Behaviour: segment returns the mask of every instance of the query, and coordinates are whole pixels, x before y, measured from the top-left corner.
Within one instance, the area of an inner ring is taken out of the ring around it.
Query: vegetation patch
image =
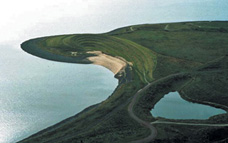
[[[129,115],[128,108],[129,103],[131,103],[133,96],[140,92],[139,96],[133,108],[135,115],[146,122],[152,122],[156,120],[171,121],[168,119],[154,118],[149,112],[159,100],[167,93],[171,91],[178,91],[183,98],[190,101],[209,105],[225,109],[227,112],[228,100],[227,92],[228,76],[228,53],[227,49],[228,41],[228,22],[218,22],[194,22],[172,23],[156,24],[136,25],[122,28],[103,34],[83,34],[79,35],[75,34],[46,37],[34,39],[27,41],[22,44],[22,49],[29,53],[42,58],[63,62],[81,63],[88,64],[92,63],[88,58],[97,55],[90,51],[98,51],[110,56],[123,59],[128,63],[122,74],[118,73],[114,76],[120,81],[118,86],[111,96],[106,100],[95,106],[91,107],[77,115],[21,141],[26,143],[43,142],[110,142],[115,143],[128,142],[144,138],[150,135],[150,130],[141,125]],[[225,141],[225,135],[219,133],[227,131],[227,127],[188,127],[181,125],[156,124],[158,135],[154,142],[196,142],[196,138],[200,136],[199,141],[211,142],[212,141]],[[196,123],[227,123],[227,114],[222,114],[203,121],[189,121]],[[186,122],[181,120],[174,120],[174,122]],[[210,138],[212,134],[218,135],[214,138]],[[147,89],[141,93],[141,89]]]

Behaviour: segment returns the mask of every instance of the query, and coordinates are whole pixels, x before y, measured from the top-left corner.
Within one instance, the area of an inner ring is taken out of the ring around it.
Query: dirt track
[[[131,117],[139,123],[144,126],[150,129],[151,130],[151,134],[147,137],[136,141],[131,142],[133,143],[141,143],[148,142],[152,140],[156,137],[157,133],[157,131],[155,127],[148,122],[142,120],[135,115],[133,111],[133,107],[135,104],[138,96],[151,85],[149,83],[148,85],[144,87],[145,88],[139,90],[134,96],[131,102],[128,107],[128,111]]]
[[[138,140],[134,141],[131,142],[134,143],[144,143],[149,142],[153,140],[154,140],[157,135],[157,130],[150,122],[144,121],[135,115],[133,111],[133,108],[137,100],[138,96],[149,88],[150,86],[155,84],[160,81],[164,80],[173,76],[177,76],[182,74],[184,73],[179,73],[177,74],[173,74],[159,79],[147,84],[146,86],[139,90],[138,91],[133,97],[129,105],[128,106],[128,112],[131,117],[140,124],[145,127],[150,129],[151,133],[148,137]]]
[[[224,127],[228,126],[228,124],[217,124],[203,123],[192,123],[182,122],[178,122],[164,121],[160,121],[158,120],[154,122],[151,122],[151,124],[166,124],[175,125],[179,125],[194,126],[200,126],[215,127]]]

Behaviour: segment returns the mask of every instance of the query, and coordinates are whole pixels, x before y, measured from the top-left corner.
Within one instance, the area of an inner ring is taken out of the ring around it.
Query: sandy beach
[[[114,57],[104,54],[100,51],[90,51],[86,53],[91,53],[96,55],[97,56],[88,57],[87,59],[93,63],[94,64],[103,66],[110,70],[115,74],[116,74],[125,68],[127,64],[126,60],[122,59],[123,58]]]

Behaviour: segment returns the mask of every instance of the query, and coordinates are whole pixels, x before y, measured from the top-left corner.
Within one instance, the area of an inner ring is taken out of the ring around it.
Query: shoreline
[[[217,57],[224,56],[225,46],[221,46],[217,44],[224,40],[224,34],[227,34],[227,26],[219,23],[197,23],[192,23],[170,24],[172,29],[168,32],[164,30],[164,24],[160,25],[142,25],[117,29],[106,34],[81,34],[53,36],[27,41],[24,45],[29,47],[34,46],[38,49],[29,49],[35,56],[42,57],[46,57],[50,60],[65,62],[82,63],[98,65],[105,67],[114,73],[119,82],[117,88],[109,98],[94,108],[74,118],[68,123],[56,125],[53,130],[48,130],[41,132],[22,141],[26,142],[28,141],[33,142],[38,140],[44,142],[79,142],[91,142],[95,141],[98,142],[109,141],[128,142],[132,141],[138,142],[151,141],[156,132],[148,121],[154,121],[156,120],[149,112],[159,100],[162,95],[168,91],[179,90],[191,79],[195,77],[201,82],[194,82],[192,86],[201,87],[193,93],[201,95],[205,99],[211,98],[204,91],[208,91],[212,98],[218,89],[226,91],[223,85],[227,83],[227,76],[213,71],[209,75],[208,70],[212,69],[223,70],[227,68],[227,58],[210,64],[205,64]],[[193,141],[191,137],[196,135],[188,132],[181,127],[175,135],[170,134],[170,137],[157,135],[156,141],[167,141],[171,139],[174,141],[180,137],[189,136],[189,141]],[[202,74],[197,76],[193,73],[200,67],[197,63],[204,63],[207,68],[202,68]],[[173,127],[165,126],[160,126],[157,131],[173,131]],[[224,115],[224,117],[211,119],[216,122],[225,121],[228,115]],[[194,43],[201,43],[195,52],[191,46],[185,46]],[[220,98],[214,100],[223,104],[226,97],[221,94]],[[202,131],[211,132],[206,129],[204,130],[192,129],[197,135],[201,135]],[[218,36],[213,42],[208,44],[208,37],[213,38],[215,34]],[[51,56],[47,54],[43,56],[42,52],[50,52]],[[133,35],[132,30],[137,31]],[[187,36],[190,40],[185,40]],[[186,88],[186,90],[191,90],[191,88]],[[173,60],[173,58],[182,60]],[[186,42],[179,42],[180,40]],[[186,49],[182,50],[184,46]],[[166,56],[160,56],[161,54]]]
[[[108,69],[109,70],[113,73],[115,78],[116,78],[120,81],[120,76],[121,78],[122,74],[126,72],[126,68],[133,65],[132,63],[125,60],[124,58],[120,57],[116,57],[105,54],[100,51],[88,51],[85,53],[89,54],[93,54],[94,56],[81,57],[79,56],[69,56],[69,57],[62,55],[57,55],[48,51],[42,49],[37,47],[37,45],[35,45],[36,41],[35,39],[31,39],[33,40],[27,40],[31,42],[26,43],[27,41],[21,44],[22,50],[34,56],[39,57],[44,59],[58,62],[62,62],[80,64],[89,64],[98,65]],[[38,41],[43,39],[41,38],[37,40]],[[27,48],[29,47],[34,47],[32,48]],[[120,75],[117,77],[116,76],[116,75]]]
[[[123,72],[127,65],[128,64],[125,59],[121,59],[117,57],[115,57],[105,54],[100,51],[89,51],[86,53],[93,54],[96,56],[87,57],[86,59],[90,61],[91,62],[95,65],[99,65],[104,67],[108,69],[112,72],[115,74],[113,75],[119,74],[117,73]]]

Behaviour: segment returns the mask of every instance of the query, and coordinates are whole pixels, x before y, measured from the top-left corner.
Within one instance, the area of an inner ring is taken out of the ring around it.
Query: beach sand
[[[114,57],[104,54],[100,51],[90,51],[86,53],[96,54],[95,55],[97,56],[88,57],[87,59],[93,63],[94,64],[103,66],[110,70],[115,74],[116,74],[122,70],[124,70],[124,69],[127,65],[127,64],[126,60],[122,59],[123,58]]]

